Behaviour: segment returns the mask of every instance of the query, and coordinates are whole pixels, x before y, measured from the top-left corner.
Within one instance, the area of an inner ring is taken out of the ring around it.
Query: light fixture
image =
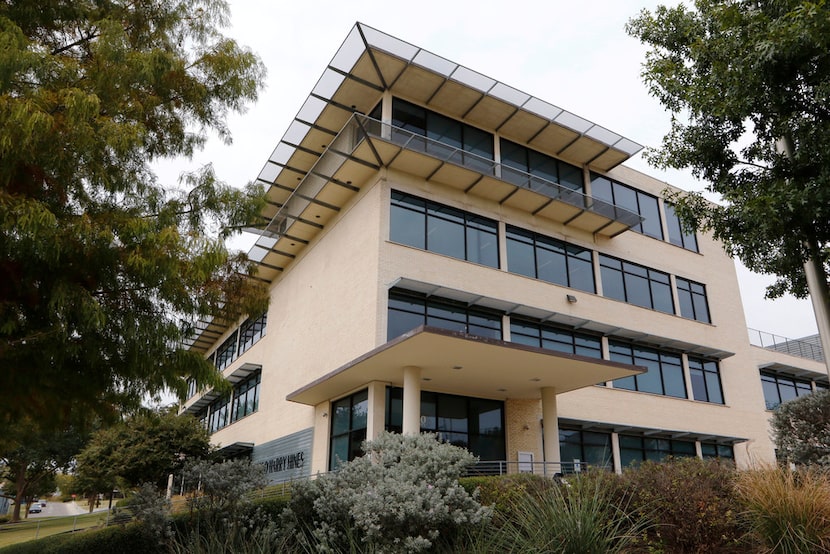
[[[461,370],[463,367],[464,366],[456,365],[451,367],[453,368],[451,369],[456,370]]]
[[[566,298],[569,303],[576,303],[577,301],[577,300],[576,296],[569,294],[565,296],[567,297]]]
[[[326,412],[325,411],[322,415],[323,418],[327,418],[328,417],[328,413]]]

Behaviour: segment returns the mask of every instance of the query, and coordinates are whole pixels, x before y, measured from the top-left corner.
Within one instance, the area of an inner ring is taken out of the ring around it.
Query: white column
[[[544,462],[560,462],[560,455],[559,434],[556,392],[554,388],[550,387],[545,387],[541,388],[542,402],[543,429],[544,447]]]
[[[367,430],[367,439],[370,440],[377,438],[378,434],[385,429],[386,386],[383,382],[374,381],[368,384],[368,407]]]
[[[420,434],[420,411],[421,389],[421,368],[416,366],[407,366],[403,368],[404,373],[403,380],[403,415],[402,430],[403,434]]]

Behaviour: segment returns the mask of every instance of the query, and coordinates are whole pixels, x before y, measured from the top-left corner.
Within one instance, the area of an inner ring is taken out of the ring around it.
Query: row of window
[[[216,400],[200,412],[197,417],[205,425],[209,432],[213,433],[240,419],[257,411],[259,406],[259,399],[261,380],[261,372],[257,371],[246,379],[236,384],[231,395]]]
[[[781,403],[810,394],[816,389],[826,390],[830,387],[827,383],[796,378],[784,375],[766,372],[761,372],[761,378],[762,386],[765,398],[766,408],[769,410],[775,410]]]
[[[618,434],[618,440],[620,455],[620,466],[624,468],[646,461],[661,461],[668,457],[693,457],[697,455],[695,441],[648,437],[636,435]],[[560,454],[563,463],[578,460],[594,467],[613,468],[611,433],[607,432],[588,431],[564,428],[559,430]],[[734,448],[730,445],[711,442],[700,442],[702,458],[717,458],[734,460]]]
[[[495,162],[494,135],[490,133],[398,98],[392,98],[392,130],[399,129],[436,141],[415,145],[407,133],[407,147],[427,151],[436,150],[435,155],[443,155],[444,146],[448,147],[452,153],[465,159],[455,160],[467,166],[478,166],[481,171],[490,173],[494,166],[490,161]],[[583,172],[581,168],[500,137],[499,142],[501,178],[510,182],[536,190],[545,186],[543,181],[529,183],[527,174],[584,194]],[[645,219],[632,229],[645,235],[664,240],[658,201],[657,197],[597,174],[591,173],[591,193],[594,198],[606,201],[638,214]],[[698,251],[697,241],[694,233],[683,229],[671,204],[665,201],[663,214],[671,243],[693,251]],[[381,104],[369,116],[381,119]],[[559,190],[551,192],[551,196],[559,196]],[[475,154],[466,157],[464,153]]]
[[[427,297],[399,289],[393,289],[388,296],[387,339],[391,340],[419,326],[424,325],[495,339],[503,339],[503,313],[435,297]],[[614,387],[623,389],[683,398],[688,398],[681,355],[676,352],[666,351],[609,338],[610,360],[618,362],[647,367],[647,373],[615,380]],[[510,341],[518,343],[573,354],[602,359],[602,344],[600,336],[510,316]],[[688,365],[692,383],[692,396],[695,400],[724,404],[718,365],[716,361],[688,356]]]
[[[393,190],[390,211],[390,240],[410,246],[499,269],[498,226],[496,221]],[[592,293],[596,292],[592,251],[584,248],[513,226],[506,226],[507,271]],[[600,274],[604,296],[647,308],[671,314],[675,313],[670,274],[599,253]],[[706,294],[705,285],[683,278],[675,277],[681,317],[711,323]]]
[[[210,357],[217,369],[221,371],[228,367],[231,363],[256,343],[265,334],[267,322],[267,313],[264,313],[258,317],[249,318],[227,338],[214,352]]]

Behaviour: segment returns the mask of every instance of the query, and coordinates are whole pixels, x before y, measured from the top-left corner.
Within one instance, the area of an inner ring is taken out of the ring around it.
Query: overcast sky
[[[254,179],[355,22],[359,21],[572,112],[646,146],[658,146],[669,125],[669,116],[649,94],[639,75],[646,50],[624,31],[625,22],[644,8],[651,9],[662,2],[647,0],[582,0],[578,2],[515,0],[509,1],[423,0],[404,2],[365,0],[329,2],[315,0],[255,2],[248,0],[230,0],[233,26],[225,32],[260,55],[268,70],[267,87],[246,114],[232,116],[230,123],[234,141],[229,147],[212,138],[206,149],[191,160],[175,160],[159,166],[159,177],[168,180],[211,161],[222,180],[239,186]],[[751,274],[739,265],[738,274],[748,326],[794,339],[817,332],[810,302],[788,298],[775,301],[764,300],[764,287],[773,279]],[[685,173],[655,171],[638,154],[625,164],[687,190],[701,190],[704,186]]]

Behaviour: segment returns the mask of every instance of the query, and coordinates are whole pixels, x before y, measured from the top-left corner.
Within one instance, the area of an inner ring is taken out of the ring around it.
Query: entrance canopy
[[[541,388],[551,387],[559,394],[599,383],[645,372],[645,368],[637,366],[564,353],[425,326],[421,326],[398,337],[291,393],[287,396],[288,400],[312,406],[342,395],[376,381],[402,386],[405,366],[420,367],[423,389],[484,398],[541,398]]]

